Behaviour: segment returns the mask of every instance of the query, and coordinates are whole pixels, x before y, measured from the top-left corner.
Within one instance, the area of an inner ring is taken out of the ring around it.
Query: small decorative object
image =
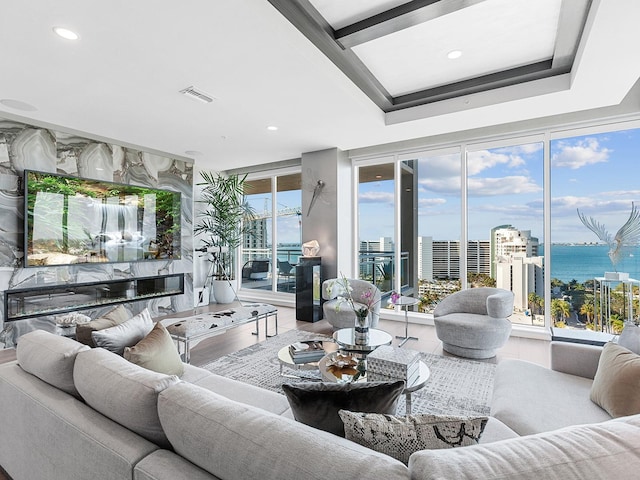
[[[420,355],[418,351],[407,349],[394,348],[390,346],[381,346],[367,356],[367,366],[369,381],[373,378],[378,381],[387,381],[390,379],[403,379],[409,386],[418,378],[420,369],[419,364]]]
[[[308,217],[314,205],[321,194],[326,184],[323,180],[318,180],[313,190],[313,194],[307,213],[307,217]]]
[[[57,316],[55,320],[57,325],[64,327],[70,327],[75,325],[80,324],[88,323],[92,319],[85,315],[78,312],[72,312],[64,315]]]
[[[358,367],[358,361],[350,355],[346,355],[339,353],[335,353],[331,358],[327,364],[327,370],[339,380],[346,379],[351,379],[358,374],[357,365]]]
[[[318,253],[320,248],[319,244],[317,240],[312,240],[308,242],[305,242],[302,246],[303,256],[306,257],[313,257],[317,256]]]
[[[636,245],[640,239],[640,209],[632,203],[630,216],[622,227],[620,227],[614,237],[606,229],[604,225],[600,223],[592,217],[587,218],[584,214],[577,210],[578,216],[582,223],[596,235],[598,239],[607,244],[609,248],[608,255],[615,271],[617,272],[616,266],[621,260],[628,249],[632,246]],[[623,280],[628,279],[628,275],[626,278],[610,278],[613,280]]]
[[[370,314],[368,310],[366,311],[361,310],[354,312],[356,313],[355,332],[355,345],[367,345],[369,340]]]

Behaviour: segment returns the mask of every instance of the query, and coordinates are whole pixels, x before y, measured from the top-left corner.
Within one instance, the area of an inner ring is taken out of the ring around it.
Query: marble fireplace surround
[[[134,314],[147,307],[153,317],[191,309],[193,305],[193,247],[192,225],[193,211],[193,164],[187,161],[88,138],[77,135],[0,118],[0,294],[3,298],[0,304],[0,348],[12,346],[20,335],[35,329],[56,330],[55,316],[46,316],[4,323],[4,292],[13,289],[105,281],[177,273],[185,273],[185,294],[128,303],[126,307]],[[24,216],[23,173],[25,169],[42,171],[177,191],[182,194],[181,210],[182,246],[181,259],[120,263],[23,268]],[[81,312],[95,319],[112,307],[103,307]]]

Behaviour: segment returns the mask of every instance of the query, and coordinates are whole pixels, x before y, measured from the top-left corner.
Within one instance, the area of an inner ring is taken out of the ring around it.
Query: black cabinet
[[[321,257],[300,257],[299,262],[296,267],[296,319],[302,321],[315,322],[323,319],[322,306],[322,292]]]

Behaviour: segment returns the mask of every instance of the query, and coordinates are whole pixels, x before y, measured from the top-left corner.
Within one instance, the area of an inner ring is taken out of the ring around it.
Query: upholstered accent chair
[[[324,317],[332,326],[334,330],[345,328],[353,328],[355,325],[355,314],[348,302],[344,302],[338,306],[339,302],[337,297],[343,294],[343,289],[339,287],[342,283],[342,279],[333,278],[324,281],[322,287],[322,295],[324,300],[323,309]],[[374,328],[377,326],[379,319],[381,292],[376,286],[366,281],[358,279],[346,279],[353,290],[351,295],[357,307],[359,305],[358,301],[364,293],[370,289],[374,296],[374,303],[371,313],[371,322],[370,326]]]
[[[497,350],[507,342],[511,329],[511,322],[507,319],[513,313],[514,299],[513,292],[503,289],[486,287],[468,289],[456,292],[444,298],[436,307],[434,311],[434,320],[437,336],[443,343],[443,348],[446,352],[462,357],[476,359],[485,359],[495,357]]]

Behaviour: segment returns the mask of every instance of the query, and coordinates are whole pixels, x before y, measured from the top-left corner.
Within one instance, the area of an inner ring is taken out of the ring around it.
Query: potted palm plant
[[[241,245],[244,234],[248,231],[248,227],[255,214],[253,208],[247,203],[244,192],[246,176],[232,175],[226,176],[219,173],[200,172],[203,181],[197,184],[202,187],[201,200],[196,201],[204,205],[198,216],[198,220],[194,227],[194,234],[201,236],[202,247],[199,251],[209,252],[209,259],[212,263],[211,273],[213,294],[217,303],[231,303],[236,295],[234,260],[235,250]]]

